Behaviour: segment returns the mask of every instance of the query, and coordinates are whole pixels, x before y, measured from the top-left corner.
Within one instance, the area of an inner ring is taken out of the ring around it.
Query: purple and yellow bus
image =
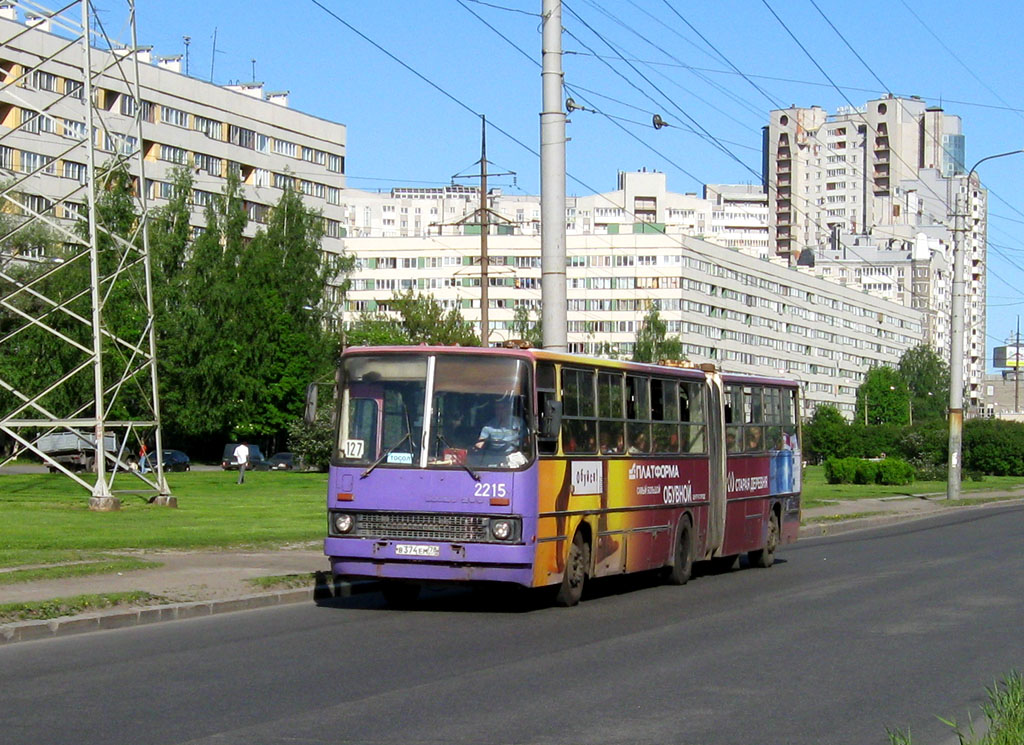
[[[752,566],[770,567],[778,545],[796,541],[800,517],[799,387],[793,380],[716,372],[711,366],[692,368],[602,360],[539,350],[421,346],[350,348],[343,354],[337,416],[337,442],[329,474],[327,554],[338,577],[381,579],[389,603],[414,600],[422,584],[457,582],[511,583],[527,587],[551,586],[561,606],[578,603],[586,579],[660,569],[669,583],[685,584],[695,561],[708,560],[730,566],[745,552]]]

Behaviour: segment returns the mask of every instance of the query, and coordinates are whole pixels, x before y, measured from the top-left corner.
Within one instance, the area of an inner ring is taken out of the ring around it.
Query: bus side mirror
[[[542,418],[540,437],[547,439],[553,439],[557,438],[561,428],[562,406],[562,402],[552,398],[544,399],[544,406]]]
[[[318,383],[311,383],[307,386],[306,393],[306,400],[304,414],[304,421],[306,425],[312,425],[316,418],[318,399]]]

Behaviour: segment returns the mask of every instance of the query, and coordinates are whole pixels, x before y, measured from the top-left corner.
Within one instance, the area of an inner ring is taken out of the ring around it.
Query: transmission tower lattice
[[[34,2],[5,3],[0,10],[0,283],[0,433],[9,437],[7,462],[26,450],[91,492],[90,508],[104,510],[120,507],[119,492],[153,496],[156,503],[174,505],[163,471],[153,291],[147,223],[149,218],[142,125],[149,113],[141,90],[134,0],[126,2],[127,18],[119,33],[130,35],[128,43],[113,41],[91,2],[84,0],[51,11]],[[94,455],[95,484],[82,477],[46,443],[69,439]],[[120,185],[132,204],[128,221],[105,203]],[[150,443],[152,471],[144,472],[130,458],[143,443]],[[134,490],[114,490],[115,477],[120,485],[128,477]]]

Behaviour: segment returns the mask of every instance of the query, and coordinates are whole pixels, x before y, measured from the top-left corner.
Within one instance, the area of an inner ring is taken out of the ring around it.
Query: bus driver
[[[524,438],[525,427],[521,417],[513,415],[510,398],[501,398],[494,402],[494,416],[482,428],[474,448],[483,458],[486,463],[494,465],[506,464],[514,467],[525,464],[526,460],[521,451]]]

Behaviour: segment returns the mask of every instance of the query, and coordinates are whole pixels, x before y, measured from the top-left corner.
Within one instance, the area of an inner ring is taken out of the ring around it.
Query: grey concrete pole
[[[948,460],[947,499],[959,499],[961,486],[961,458],[963,415],[963,393],[965,282],[964,274],[965,262],[965,223],[966,197],[958,188],[954,205],[954,264],[951,327]],[[970,173],[965,184],[970,188]]]
[[[543,96],[541,118],[541,205],[542,331],[544,348],[561,352],[567,352],[566,246],[565,231],[565,130],[566,116],[562,108],[562,47],[561,0],[542,0],[542,82]]]
[[[967,248],[965,218],[970,204],[969,197],[973,176],[977,167],[986,161],[1011,155],[1024,153],[1023,149],[982,157],[968,172],[963,190],[958,189],[954,209],[954,264],[951,330],[948,462],[947,499],[958,499],[961,492],[964,366],[965,298],[966,293],[965,270],[965,253]]]

